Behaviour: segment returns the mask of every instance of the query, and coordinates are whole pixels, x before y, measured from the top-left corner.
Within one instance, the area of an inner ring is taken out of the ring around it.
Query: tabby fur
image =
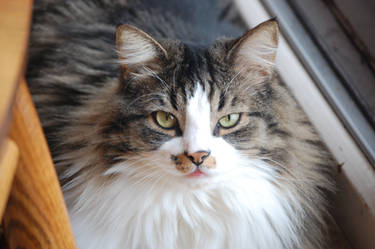
[[[234,248],[260,249],[292,248],[299,249],[326,248],[326,222],[329,218],[326,194],[333,189],[331,176],[332,159],[306,116],[278,77],[273,65],[278,41],[278,28],[275,20],[266,22],[240,36],[242,26],[240,21],[231,15],[236,6],[228,2],[200,1],[106,0],[80,1],[36,0],[31,37],[27,79],[42,122],[60,179],[79,249],[188,249],[195,248],[215,249]],[[177,167],[174,158],[185,162],[184,170],[191,172],[196,167],[183,156],[202,149],[210,150],[212,158],[210,167],[203,165],[199,169],[207,176],[199,178],[189,177]],[[173,114],[178,119],[178,126],[171,130],[166,130],[157,125],[151,114],[160,110]],[[241,120],[236,127],[228,129],[218,128],[218,119],[232,113],[241,113]]]

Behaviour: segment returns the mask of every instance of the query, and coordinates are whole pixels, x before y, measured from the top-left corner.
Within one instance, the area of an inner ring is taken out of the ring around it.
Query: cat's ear
[[[242,71],[255,70],[265,75],[270,74],[272,71],[276,54],[278,43],[279,30],[277,21],[273,20],[270,20],[262,23],[245,34],[234,43],[229,52],[228,56],[236,71]]]
[[[119,56],[119,60],[126,73],[140,74],[150,69],[154,71],[160,69],[163,60],[167,59],[167,51],[153,38],[149,35],[143,31],[135,27],[130,25],[125,24],[117,27],[116,38],[116,43],[117,49]]]

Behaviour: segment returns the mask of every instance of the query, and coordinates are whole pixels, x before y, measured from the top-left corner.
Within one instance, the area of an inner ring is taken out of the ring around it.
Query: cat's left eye
[[[156,111],[158,112],[154,112],[153,115],[155,121],[161,128],[168,129],[172,129],[176,126],[177,122],[177,120],[175,116],[167,112],[161,111]]]
[[[240,113],[234,113],[227,115],[223,117],[219,120],[219,123],[222,128],[231,128],[237,125],[240,119]]]

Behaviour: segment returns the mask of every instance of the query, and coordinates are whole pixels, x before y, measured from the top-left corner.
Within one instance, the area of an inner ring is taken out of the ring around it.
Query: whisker
[[[169,86],[166,82],[166,81],[159,77],[156,72],[155,72],[151,69],[148,67],[144,66],[143,68],[150,73],[151,73],[152,76],[159,80],[162,84],[167,90],[169,93],[171,90]]]

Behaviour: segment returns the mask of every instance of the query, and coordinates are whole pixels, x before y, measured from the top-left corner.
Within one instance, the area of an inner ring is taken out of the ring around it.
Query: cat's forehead
[[[185,113],[188,102],[194,96],[198,89],[207,97],[208,102],[211,106],[211,111],[214,113],[218,112],[221,113],[231,112],[236,106],[248,98],[241,93],[241,83],[238,79],[238,75],[229,64],[225,61],[224,57],[225,53],[220,53],[224,48],[212,49],[212,46],[200,46],[181,43],[177,46],[174,43],[174,49],[167,50],[171,52],[169,61],[161,67],[162,71],[146,72],[148,77],[140,78],[139,83],[134,85],[134,89],[137,93],[132,98],[135,102],[139,102],[141,109],[147,112],[161,110],[178,113]]]
[[[239,104],[249,97],[241,93],[241,78],[237,72],[225,61],[224,54],[219,52],[224,49],[212,49],[212,47],[207,47],[186,45],[183,49],[185,51],[182,53],[183,59],[180,63],[180,65],[176,67],[176,73],[177,77],[172,77],[172,86],[176,86],[176,91],[182,94],[184,98],[180,99],[184,101],[179,104],[186,104],[186,100],[193,96],[197,90],[197,88],[204,92],[212,106],[212,111],[220,111],[227,107],[233,107]]]
[[[180,58],[176,58],[174,67],[173,75],[175,80],[180,82],[186,85],[195,85],[199,81],[201,82],[213,80],[213,75],[210,74],[210,67],[211,67],[210,62],[211,61],[210,56],[208,52],[208,48],[203,47],[184,44],[184,46],[180,48]]]
[[[171,62],[172,66],[171,68],[167,68],[164,74],[167,79],[169,84],[177,90],[181,90],[187,98],[192,97],[198,85],[202,86],[202,89],[210,95],[212,89],[218,90],[224,88],[232,75],[234,74],[229,66],[227,66],[222,58],[217,53],[213,53],[211,48],[207,46],[200,46],[188,44],[183,44],[177,53],[178,58],[173,57]]]

